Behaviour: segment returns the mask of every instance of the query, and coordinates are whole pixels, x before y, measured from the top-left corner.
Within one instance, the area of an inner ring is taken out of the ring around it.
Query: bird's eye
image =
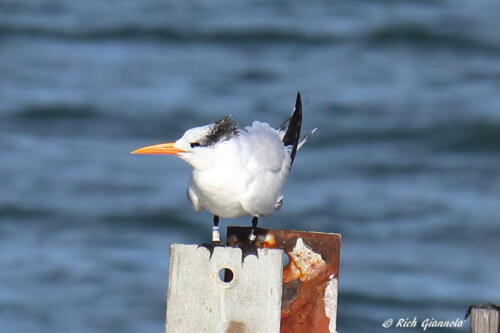
[[[201,143],[195,142],[190,144],[191,146],[191,148],[198,147],[201,145],[199,144]]]

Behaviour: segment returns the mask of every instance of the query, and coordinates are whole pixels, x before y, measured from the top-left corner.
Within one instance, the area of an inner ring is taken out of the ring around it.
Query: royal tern
[[[219,218],[232,218],[247,215],[252,216],[252,231],[248,237],[252,243],[255,239],[254,230],[257,226],[259,217],[268,216],[281,208],[283,204],[283,189],[296,153],[313,133],[316,129],[300,140],[302,116],[301,94],[297,93],[295,107],[291,117],[276,129],[264,122],[254,121],[251,126],[240,128],[234,123],[231,116],[227,116],[216,122],[211,124],[187,130],[181,138],[174,142],[151,145],[134,150],[131,154],[165,154],[174,155],[182,159],[192,167],[192,172],[187,189],[187,196],[196,211],[200,212],[204,209],[213,214],[212,243],[220,243],[219,226]]]

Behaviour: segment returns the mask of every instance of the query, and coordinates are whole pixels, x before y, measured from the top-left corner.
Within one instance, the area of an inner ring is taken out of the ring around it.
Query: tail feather
[[[317,128],[314,128],[311,132],[302,138],[301,139],[298,144],[297,149],[297,151],[301,149],[301,148],[308,140],[317,130]]]
[[[291,118],[291,116],[287,118],[277,129],[279,132],[283,132],[282,138],[283,140],[284,132],[287,128]]]
[[[292,166],[295,155],[298,148],[300,137],[301,126],[302,120],[302,105],[300,92],[298,91],[294,111],[289,121],[287,129],[282,141],[285,146],[292,146],[291,155],[291,163],[290,167]],[[285,122],[282,126],[287,124]]]

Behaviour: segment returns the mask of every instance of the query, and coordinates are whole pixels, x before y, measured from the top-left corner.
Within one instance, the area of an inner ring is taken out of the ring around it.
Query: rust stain
[[[244,322],[238,321],[230,321],[228,327],[226,331],[226,333],[247,333],[247,327]]]
[[[324,299],[326,290],[330,281],[334,278],[338,279],[340,244],[340,235],[323,233],[264,229],[257,228],[254,233],[257,235],[256,246],[260,248],[271,248],[282,249],[289,257],[289,263],[283,268],[283,287],[281,333],[329,333],[330,318],[326,314]],[[227,238],[227,244],[231,246],[239,246],[247,244],[251,228],[237,227],[228,227]]]
[[[287,282],[295,278],[299,278],[302,281],[306,281],[313,280],[326,270],[326,264],[321,255],[315,252],[304,243],[303,238],[298,237],[295,246],[291,252],[287,253],[290,259],[289,265],[290,271],[285,282]]]

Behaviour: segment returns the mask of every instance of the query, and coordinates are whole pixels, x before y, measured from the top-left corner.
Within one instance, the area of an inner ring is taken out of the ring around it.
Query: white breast
[[[198,212],[203,208],[223,218],[230,218],[244,215],[261,216],[269,215],[281,207],[279,202],[282,198],[282,192],[290,166],[290,150],[284,147],[277,131],[272,128],[266,123],[256,122],[240,131],[239,135],[211,147],[207,147],[199,157],[205,160],[198,168],[193,168],[192,178],[188,187],[188,196]]]

